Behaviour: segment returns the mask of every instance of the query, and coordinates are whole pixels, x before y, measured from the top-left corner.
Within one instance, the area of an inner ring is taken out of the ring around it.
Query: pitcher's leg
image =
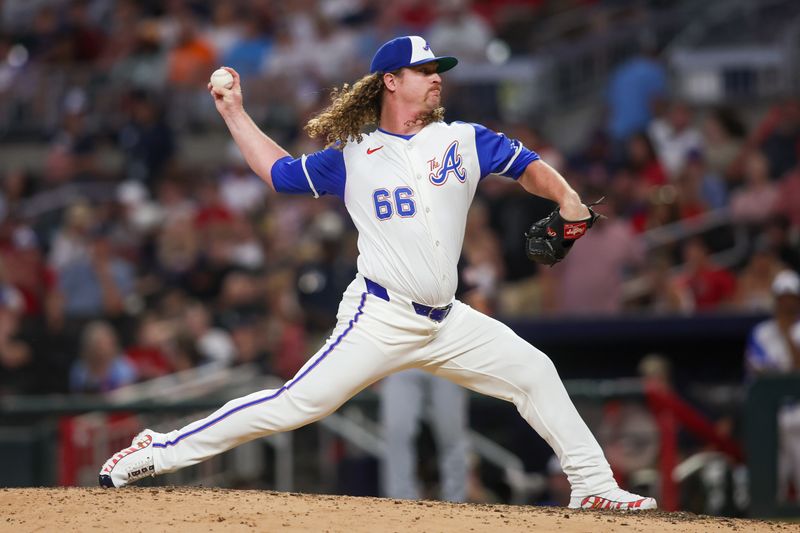
[[[419,499],[417,475],[417,459],[416,438],[418,434],[423,400],[423,393],[419,370],[408,370],[389,376],[382,381],[380,392],[380,403],[381,419],[386,446],[382,462],[381,476],[383,492],[386,497],[402,499]]]
[[[278,389],[261,391],[231,401],[209,416],[155,439],[153,447],[156,474],[168,472],[200,462],[250,440],[303,426],[326,416],[363,388],[392,371],[393,363],[371,339],[362,314],[364,310],[363,300],[352,320],[341,322],[328,341],[304,366],[295,377]]]
[[[431,410],[438,454],[439,475],[441,486],[441,496],[443,500],[455,502],[466,502],[469,445],[468,426],[468,395],[466,389],[450,381],[427,375],[429,387],[431,391]]]
[[[526,421],[537,431],[554,450],[571,484],[573,497],[597,494],[617,487],[610,468],[599,445],[573,405],[551,360],[542,352],[524,341],[505,325],[458,302],[447,321],[454,321],[443,327],[435,349],[442,351],[432,356],[438,360],[434,373],[475,391],[512,402]]]

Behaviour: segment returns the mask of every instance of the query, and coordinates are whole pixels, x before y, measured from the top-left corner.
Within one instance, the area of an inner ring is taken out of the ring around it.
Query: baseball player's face
[[[419,106],[425,111],[429,111],[439,107],[441,100],[441,78],[437,72],[437,62],[431,62],[420,66],[404,68],[401,75],[397,79],[397,90],[404,101],[413,106]]]

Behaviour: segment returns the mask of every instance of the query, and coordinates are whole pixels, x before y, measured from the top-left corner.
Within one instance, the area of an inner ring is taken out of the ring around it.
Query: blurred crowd
[[[423,34],[437,52],[456,55],[464,64],[485,62],[492,41],[506,42],[512,55],[532,53],[526,33],[551,7],[541,0],[376,2],[365,0],[206,3],[187,0],[147,1],[0,2],[0,96],[25,97],[17,83],[38,66],[92,74],[65,94],[50,129],[38,132],[49,146],[39,171],[0,165],[0,392],[105,392],[130,383],[204,365],[258,364],[265,372],[289,378],[331,329],[341,294],[355,273],[356,235],[343,206],[338,201],[275,195],[250,171],[233,143],[225,148],[226,157],[204,166],[180,157],[181,138],[208,123],[197,117],[214,111],[204,85],[216,65],[233,66],[242,76],[247,108],[261,126],[296,155],[323,148],[303,135],[303,123],[326,103],[326,88],[361,77],[377,45],[398,34]],[[641,53],[619,64],[608,81],[604,117],[588,131],[580,149],[564,152],[529,121],[485,124],[523,142],[564,174],[586,201],[607,197],[600,209],[606,216],[557,268],[538,270],[525,258],[521,233],[553,206],[526,193],[512,181],[493,176],[482,183],[468,220],[461,267],[459,296],[497,315],[530,318],[553,315],[640,313],[688,314],[711,311],[767,312],[771,307],[771,280],[783,268],[800,269],[800,100],[773,102],[754,118],[733,107],[695,109],[672,93],[666,66],[652,43],[643,43]],[[649,238],[653,230],[680,226],[682,238],[655,246]],[[737,231],[747,236],[743,253],[717,264],[715,253],[734,247]],[[706,233],[690,229],[721,209],[729,217]],[[470,108],[462,103],[448,109],[448,120],[470,120]],[[105,82],[126,88],[110,96],[99,89]],[[121,159],[116,168],[105,160],[109,146]],[[24,104],[35,114],[39,102],[34,98]]]

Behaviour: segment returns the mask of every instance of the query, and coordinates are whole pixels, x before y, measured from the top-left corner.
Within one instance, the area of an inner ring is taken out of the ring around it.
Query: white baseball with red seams
[[[412,135],[399,135],[379,128],[359,141],[352,140],[342,149],[331,147],[308,156],[278,158],[271,167],[271,181],[277,192],[341,197],[358,231],[358,274],[344,293],[337,315],[337,325],[325,344],[312,356],[294,378],[278,389],[260,391],[232,401],[202,420],[163,434],[148,431],[153,440],[150,450],[155,474],[170,472],[202,461],[253,439],[297,428],[328,415],[362,389],[393,372],[416,367],[481,393],[514,403],[521,415],[553,448],[572,487],[572,507],[594,506],[597,496],[625,508],[651,508],[656,502],[620,490],[600,447],[574,407],[550,359],[502,323],[475,310],[453,298],[458,283],[457,270],[469,207],[481,180],[491,173],[517,179],[540,158],[520,143],[477,124],[433,122]],[[413,57],[435,58],[421,37],[408,43]],[[124,473],[101,474],[101,485],[120,486],[127,483]],[[126,455],[114,468],[132,460]]]
[[[219,88],[223,88],[230,89],[234,83],[234,79],[231,73],[226,70],[222,68],[218,68],[220,69],[215,70],[210,77],[210,82],[212,87]]]

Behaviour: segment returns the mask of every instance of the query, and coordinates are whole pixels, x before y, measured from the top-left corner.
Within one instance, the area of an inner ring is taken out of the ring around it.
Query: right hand
[[[218,111],[223,117],[227,114],[243,109],[243,104],[242,93],[239,75],[235,70],[229,67],[222,67],[233,75],[233,85],[230,89],[222,88],[214,88],[209,81],[208,85],[208,89],[214,100],[215,105]]]

